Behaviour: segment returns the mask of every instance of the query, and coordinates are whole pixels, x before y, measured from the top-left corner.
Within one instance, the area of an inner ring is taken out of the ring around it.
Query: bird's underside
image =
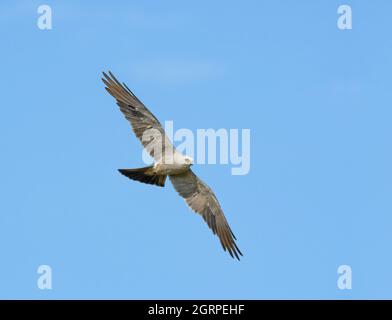
[[[149,154],[154,158],[154,165],[142,168],[132,169],[119,169],[119,172],[130,179],[144,183],[163,187],[168,176],[179,195],[183,197],[190,208],[202,216],[214,234],[218,236],[225,252],[227,250],[231,256],[238,259],[242,254],[235,242],[236,239],[224,215],[216,196],[210,188],[194,174],[190,167],[192,163],[189,157],[184,156],[175,149],[166,135],[164,130],[158,120],[130,90],[124,83],[122,85],[110,71],[109,74],[103,73],[104,77],[102,79],[106,86],[106,90],[115,98],[117,103],[125,117],[130,123],[135,134]],[[145,139],[147,131],[149,139]]]

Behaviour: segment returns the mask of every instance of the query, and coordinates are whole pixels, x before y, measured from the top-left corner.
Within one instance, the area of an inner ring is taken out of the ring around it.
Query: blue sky
[[[44,31],[37,28],[37,9],[41,1],[8,1],[0,3],[1,66],[0,161],[0,297],[45,299],[70,298],[148,299],[229,298],[313,298],[392,298],[392,261],[390,248],[392,241],[392,187],[391,108],[392,40],[390,34],[392,5],[390,1],[213,1],[118,2],[46,1],[53,9],[53,29]],[[174,120],[175,128],[251,128],[251,169],[247,176],[232,176],[229,165],[196,165],[194,171],[215,190],[245,257],[239,262],[231,259],[198,215],[191,212],[169,183],[162,189],[130,181],[117,172],[117,168],[141,166],[141,146],[101,83],[99,72],[110,69],[128,85],[161,121]],[[337,27],[337,7],[342,4],[351,4],[353,12],[353,30],[340,31]],[[37,289],[37,267],[43,264],[51,265],[53,290]],[[344,264],[352,267],[352,291],[337,288],[337,267]]]

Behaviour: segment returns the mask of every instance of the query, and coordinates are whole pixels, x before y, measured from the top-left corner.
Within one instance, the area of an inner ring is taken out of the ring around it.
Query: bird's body
[[[153,170],[155,174],[162,175],[175,175],[183,173],[189,170],[190,166],[189,164],[183,163],[179,163],[167,164],[163,162],[156,162],[155,164],[154,162]]]
[[[164,187],[168,175],[177,192],[184,198],[190,208],[201,215],[215,235],[217,234],[225,251],[228,250],[231,256],[239,259],[239,255],[242,255],[235,242],[235,237],[229,226],[218,201],[212,190],[194,174],[191,168],[193,161],[190,157],[183,155],[175,149],[166,135],[159,121],[129,89],[125,84],[121,84],[109,71],[109,75],[103,72],[104,78],[102,79],[106,86],[106,90],[115,98],[122,112],[126,118],[131,124],[134,132],[141,142],[146,150],[154,159],[154,164],[150,166],[136,169],[119,169],[120,173],[129,178],[140,182]]]

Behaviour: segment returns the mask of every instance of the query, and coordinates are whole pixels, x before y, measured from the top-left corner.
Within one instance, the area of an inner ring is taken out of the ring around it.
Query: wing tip
[[[102,74],[103,78],[102,79],[106,78],[104,79],[110,79],[109,75],[104,71],[102,71]],[[109,74],[112,72],[108,71]]]

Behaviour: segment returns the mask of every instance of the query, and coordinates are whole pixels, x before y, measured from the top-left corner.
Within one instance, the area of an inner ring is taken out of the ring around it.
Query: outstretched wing
[[[212,190],[189,169],[187,172],[176,175],[170,175],[170,178],[176,191],[183,197],[192,210],[200,214],[206,222],[210,228],[219,238],[224,250],[229,252],[232,257],[236,257],[239,261],[239,255],[243,255],[235,243],[236,239],[225,217],[218,201]]]
[[[125,117],[131,124],[134,132],[137,137],[142,143],[147,152],[157,161],[161,159],[166,154],[173,154],[174,148],[157,118],[150,112],[147,108],[131,91],[125,84],[121,84],[110,71],[108,76],[104,71],[102,80],[106,86],[106,90],[115,98],[117,103]]]

